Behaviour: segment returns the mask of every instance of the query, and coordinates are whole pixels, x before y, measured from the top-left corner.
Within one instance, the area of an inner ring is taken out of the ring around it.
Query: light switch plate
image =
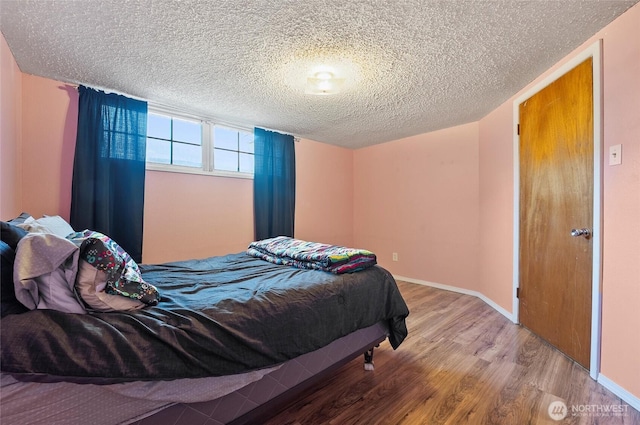
[[[617,165],[621,164],[622,156],[622,148],[621,144],[617,144],[619,145],[614,145],[610,146],[609,151],[609,165]]]

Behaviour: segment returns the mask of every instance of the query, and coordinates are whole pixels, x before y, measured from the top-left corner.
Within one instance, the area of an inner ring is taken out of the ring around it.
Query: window
[[[244,172],[254,174],[254,151],[253,134],[249,133],[216,126],[214,129],[214,135],[213,140],[214,144],[214,169],[219,170]]]
[[[248,131],[219,126],[200,120],[150,111],[148,115],[147,128],[147,165],[148,169],[195,173],[233,175],[240,177],[249,177],[253,175],[254,169],[254,152],[253,133]]]
[[[202,167],[202,124],[199,122],[185,120],[167,116],[149,113],[147,120],[147,161],[163,164],[179,165],[193,167]]]

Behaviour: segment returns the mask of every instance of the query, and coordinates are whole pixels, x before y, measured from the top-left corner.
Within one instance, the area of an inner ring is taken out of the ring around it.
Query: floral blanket
[[[109,237],[99,232],[88,230],[67,235],[67,238],[80,247],[80,258],[93,267],[104,272],[106,277],[105,293],[112,295],[118,295],[143,302],[148,305],[157,305],[160,299],[160,295],[155,287],[143,280],[138,265],[125,250]]]
[[[275,264],[287,265],[300,268],[321,270],[337,274],[350,273],[366,269],[378,263],[375,254],[367,250],[350,248],[314,242],[310,242],[283,236],[252,242],[249,246],[247,252],[251,256],[265,260]]]

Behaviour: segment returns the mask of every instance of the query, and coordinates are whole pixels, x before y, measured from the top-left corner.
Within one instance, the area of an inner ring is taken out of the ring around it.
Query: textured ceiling
[[[476,1],[380,0],[358,1],[332,0],[234,0],[189,1],[157,0],[54,1],[0,0],[0,28],[22,72],[62,81],[115,91],[210,118],[214,121],[250,128],[257,126],[340,146],[356,148],[479,120],[639,0],[498,0]],[[306,78],[320,65],[331,66],[345,81],[340,94],[328,96],[305,95]]]

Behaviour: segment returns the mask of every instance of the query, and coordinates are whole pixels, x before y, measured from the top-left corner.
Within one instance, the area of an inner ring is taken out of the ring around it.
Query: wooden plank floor
[[[587,371],[527,330],[511,322],[478,298],[406,282],[397,283],[411,311],[407,321],[410,335],[395,352],[386,340],[374,353],[375,372],[363,371],[362,358],[352,361],[322,383],[316,386],[283,411],[263,424],[267,425],[366,424],[514,424],[604,424],[640,424],[640,413],[590,378]],[[548,412],[551,402],[563,401],[568,409],[567,418],[554,421]],[[620,413],[590,413],[585,410],[613,409]]]

